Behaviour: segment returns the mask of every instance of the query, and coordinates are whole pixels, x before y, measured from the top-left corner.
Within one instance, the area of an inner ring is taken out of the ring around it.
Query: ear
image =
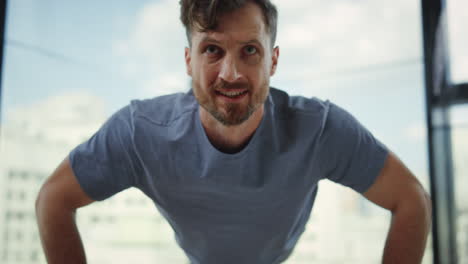
[[[186,47],[185,48],[185,56],[186,70],[188,75],[191,76],[192,76],[191,58],[191,52],[190,48]]]
[[[277,46],[273,49],[272,56],[272,63],[271,65],[270,76],[273,76],[275,74],[277,67],[279,56],[279,47]]]

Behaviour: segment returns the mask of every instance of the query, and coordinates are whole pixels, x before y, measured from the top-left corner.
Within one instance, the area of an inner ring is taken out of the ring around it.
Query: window
[[[7,201],[14,199],[13,198],[13,194],[11,190],[8,190],[7,193],[6,197]]]
[[[41,181],[35,182],[37,188],[72,149],[95,132],[107,117],[132,99],[150,97],[187,90],[189,81],[185,74],[183,51],[186,44],[185,33],[179,21],[178,1],[169,0],[113,1],[93,1],[24,0],[9,1],[3,72],[3,112],[1,140],[4,147],[1,154],[2,165],[9,173],[9,185],[22,185],[18,175],[41,175]],[[428,188],[424,115],[423,78],[419,0],[373,1],[277,1],[280,16],[277,43],[281,49],[279,68],[271,84],[292,94],[329,99],[348,110],[399,156]],[[135,263],[134,255],[140,256],[137,263],[186,263],[186,258],[174,241],[173,232],[161,215],[154,217],[156,209],[152,203],[132,201],[146,201],[141,192],[131,189],[117,195],[108,201],[85,208],[78,213],[78,223],[90,263]],[[328,182],[322,182],[317,200],[307,227],[288,263],[379,263],[391,217],[387,212],[370,204],[353,192]],[[16,256],[33,256],[42,250],[38,239],[34,244],[22,246]],[[35,218],[24,217],[24,232],[35,232]],[[10,238],[0,241],[4,256],[13,256],[16,251],[9,251]],[[431,263],[430,242],[423,263]],[[103,210],[111,221],[100,221]],[[7,210],[7,222],[15,220]],[[12,170],[20,168],[23,174],[14,174]],[[18,262],[6,258],[5,264]],[[362,243],[355,243],[357,235]]]
[[[31,252],[30,259],[32,262],[36,262],[38,259],[39,254],[37,253],[39,252],[35,251],[32,253]]]
[[[400,157],[429,191],[424,100],[423,65],[419,1],[299,1],[277,1],[281,16],[278,38],[281,53],[278,71],[273,80],[273,85],[288,90],[290,94],[301,94],[309,97],[314,96],[324,99],[329,99],[351,112],[378,138]],[[321,184],[315,205],[305,233],[292,256],[286,263],[309,263],[313,260],[318,263],[379,263],[389,224],[390,216],[387,212],[369,203],[353,192],[324,180]],[[432,263],[432,249],[429,241],[423,263]]]
[[[468,260],[468,196],[464,186],[468,186],[468,109],[468,105],[460,105],[451,109],[452,141],[453,151],[455,199],[456,206],[455,206],[457,241],[458,263],[466,263]]]
[[[468,14],[467,12],[468,8],[468,2],[463,0],[447,0],[448,16],[448,38],[450,54],[451,78],[453,82],[457,83],[468,82],[468,51],[466,48],[468,45],[468,38],[466,33],[466,29]]]
[[[23,238],[23,233],[22,232],[18,230],[16,233],[16,239],[19,241],[17,242],[22,242]]]
[[[19,199],[21,202],[25,202],[24,201],[26,197],[25,191],[24,190],[20,190],[22,191],[19,191]]]

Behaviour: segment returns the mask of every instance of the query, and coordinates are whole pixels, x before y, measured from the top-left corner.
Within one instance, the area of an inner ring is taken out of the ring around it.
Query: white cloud
[[[368,0],[356,1],[346,1],[333,0],[329,1],[276,1],[280,12],[278,43],[282,50],[280,70],[286,77],[292,79],[301,78],[335,70],[348,69],[359,66],[383,63],[404,59],[421,57],[421,48],[420,13],[418,1],[372,1]]]
[[[181,74],[168,72],[163,75],[157,78],[152,79],[145,84],[145,91],[149,92],[153,96],[158,96],[178,92],[182,92],[188,90],[189,84],[189,80],[181,77]]]
[[[114,52],[117,56],[126,58],[127,62],[124,64],[123,73],[138,81],[143,89],[142,93],[146,96],[154,96],[182,91],[187,88],[188,78],[185,72],[184,49],[187,45],[184,28],[179,20],[179,6],[178,1],[168,0],[161,0],[144,6],[139,13],[133,30],[130,36],[114,45]]]

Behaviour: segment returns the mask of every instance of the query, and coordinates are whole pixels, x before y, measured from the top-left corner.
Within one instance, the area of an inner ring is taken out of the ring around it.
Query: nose
[[[219,78],[227,82],[235,82],[242,78],[242,74],[239,70],[239,65],[237,65],[237,63],[236,59],[229,55],[226,55],[223,60],[221,64],[221,66],[219,74]]]

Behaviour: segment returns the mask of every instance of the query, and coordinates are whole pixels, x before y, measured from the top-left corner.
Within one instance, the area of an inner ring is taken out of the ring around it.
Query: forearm
[[[423,202],[420,206],[404,205],[397,209],[393,212],[390,230],[388,235],[384,252],[383,263],[386,264],[407,264],[405,263],[412,264],[420,263],[423,257],[427,239],[431,224],[431,215],[430,204]]]
[[[62,263],[75,264],[85,264],[86,262],[85,254],[82,242],[75,221],[75,212],[72,210],[64,210],[58,207],[51,208],[50,206],[48,207],[47,202],[38,202],[36,206],[37,221],[42,244],[47,260],[48,264],[58,264]]]

